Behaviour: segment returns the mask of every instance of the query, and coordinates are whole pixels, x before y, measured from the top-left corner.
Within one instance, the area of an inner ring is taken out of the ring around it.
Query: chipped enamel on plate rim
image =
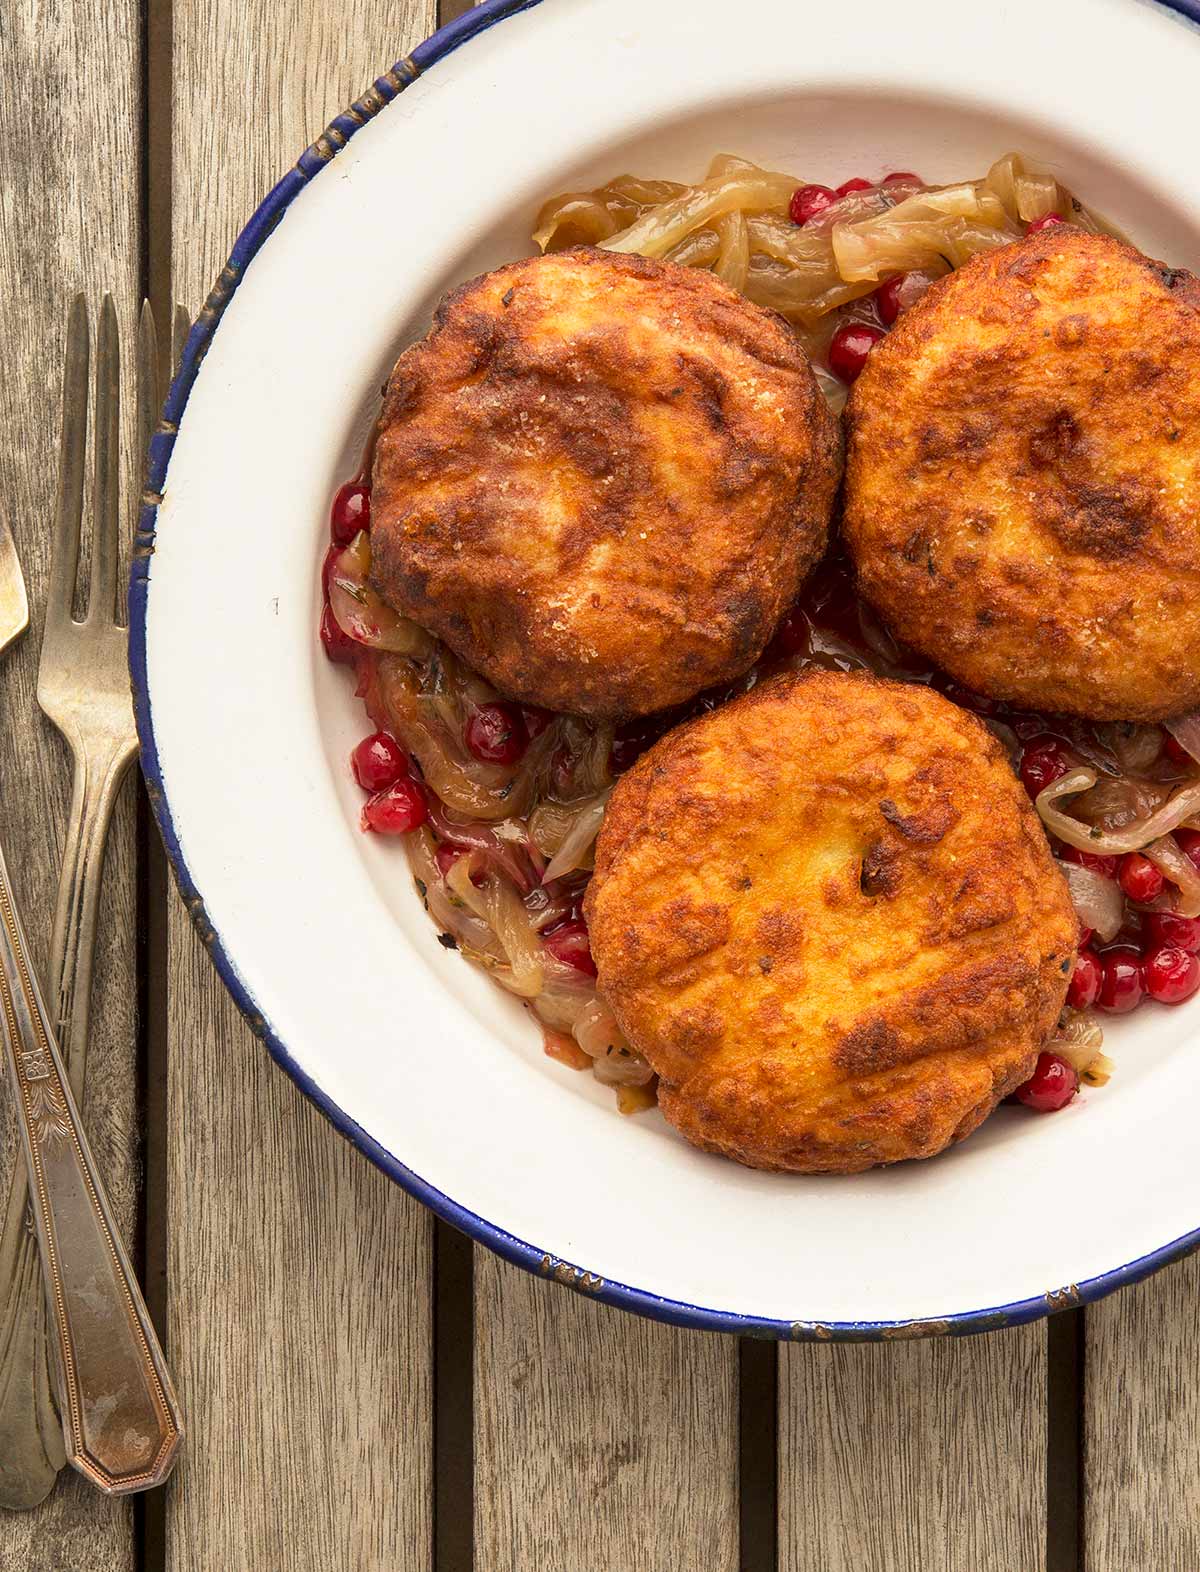
[[[507,1259],[608,1302],[679,1324],[782,1337],[892,1338],[989,1330],[1097,1297],[1200,1245],[1200,1187],[1192,1127],[1200,1093],[1200,1003],[1173,1012],[1150,1006],[1109,1030],[1116,1078],[1054,1117],[1007,1109],[943,1158],[845,1179],[760,1175],[690,1149],[655,1113],[622,1120],[605,1088],[544,1058],[531,1019],[456,955],[443,951],[415,896],[400,849],[356,831],[360,798],[345,761],[365,725],[344,671],[325,662],[316,640],[319,568],[331,492],[352,471],[395,352],[422,332],[447,285],[523,252],[540,197],[623,170],[694,179],[715,150],[737,151],[823,182],[913,166],[933,181],[972,176],[1010,147],[1042,157],[1150,252],[1185,266],[1200,254],[1200,175],[1186,130],[1200,65],[1200,7],[1182,0],[1175,15],[1148,0],[1022,0],[945,20],[936,0],[916,0],[899,30],[881,0],[862,0],[851,36],[837,15],[770,0],[743,0],[733,30],[726,0],[491,1],[443,30],[384,76],[304,154],[251,218],[196,325],[155,441],[131,588],[131,655],[143,764],[154,809],[188,906],[225,982],[274,1057],[339,1128],[410,1193]],[[1031,37],[1041,58],[1076,62],[1051,95],[1027,70]],[[1058,1192],[1073,1201],[1070,1229],[1047,1202]]]

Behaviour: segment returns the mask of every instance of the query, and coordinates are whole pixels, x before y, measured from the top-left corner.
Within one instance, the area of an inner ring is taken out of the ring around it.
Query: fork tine
[[[75,296],[69,312],[63,380],[63,410],[60,443],[60,477],[47,602],[47,628],[70,618],[78,563],[86,452],[89,354],[89,329],[86,297],[82,293]]]
[[[115,613],[115,599],[120,550],[119,529],[120,507],[120,411],[119,334],[113,296],[105,294],[98,327],[95,385],[96,403],[94,415],[95,453],[91,574],[87,618],[111,621]]]
[[[137,395],[139,461],[143,471],[148,463],[149,447],[156,428],[160,403],[158,381],[158,360],[157,337],[153,312],[149,300],[144,300],[139,319],[138,340]]]

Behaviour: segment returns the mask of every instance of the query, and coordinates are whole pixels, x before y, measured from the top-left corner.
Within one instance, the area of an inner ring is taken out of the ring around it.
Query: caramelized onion
[[[579,1045],[594,1061],[593,1068],[596,1078],[609,1085],[646,1085],[654,1074],[648,1063],[630,1047],[607,1004],[597,995],[581,1011],[574,1027],[574,1036]]]
[[[1057,805],[1060,799],[1076,795],[1096,785],[1097,776],[1093,769],[1080,767],[1047,786],[1036,798],[1036,807],[1044,822],[1060,840],[1078,849],[1105,855],[1118,855],[1143,849],[1181,825],[1200,810],[1200,781],[1183,787],[1151,815],[1119,832],[1103,832],[1062,811]]]
[[[785,218],[770,214],[751,216],[746,224],[752,258],[744,287],[748,298],[778,311],[793,320],[809,324],[836,307],[872,293],[873,282],[849,281],[839,272],[829,230],[818,230],[812,224],[799,228]]]
[[[715,224],[719,245],[718,255],[713,270],[727,285],[740,292],[744,291],[749,267],[750,251],[748,227],[744,214],[739,210],[722,215]]]
[[[872,227],[864,233],[856,233],[850,226],[834,231],[835,252],[839,268],[847,283],[865,281],[873,284],[893,273],[930,269],[940,256],[956,268],[978,253],[1008,244],[1016,237],[1011,230],[958,219],[895,221],[889,215],[871,222]]]
[[[901,314],[922,298],[932,284],[952,270],[948,262],[943,258],[939,257],[936,262],[932,261],[922,269],[911,269],[903,275],[895,293],[895,297]]]
[[[1200,711],[1196,711],[1182,717],[1165,723],[1165,729],[1186,752],[1196,761],[1200,763]]]
[[[611,1086],[646,1085],[653,1077],[654,1073],[648,1063],[630,1048],[617,1048],[610,1051],[604,1056],[593,1061],[593,1075],[603,1084]]]
[[[686,184],[663,179],[650,179],[627,174],[616,177],[606,188],[616,199],[635,205],[639,210],[657,206],[682,194],[688,189]]]
[[[599,193],[566,193],[544,205],[538,216],[533,236],[535,242],[543,252],[561,249],[573,245],[595,245],[612,237],[635,218],[638,210],[632,206],[625,212],[619,204],[604,201]]]
[[[968,182],[935,190],[918,191],[888,211],[853,224],[835,224],[832,233],[833,250],[840,275],[845,281],[877,280],[890,273],[927,268],[941,258],[957,267],[977,252],[1008,243],[1022,233],[995,194],[981,185]]]
[[[1114,1061],[1107,1055],[1101,1051],[1096,1053],[1081,1073],[1082,1080],[1089,1086],[1101,1087],[1108,1083],[1116,1067]]]
[[[444,645],[436,643],[428,657],[420,687],[421,695],[452,735],[460,736],[470,715],[478,708],[495,700],[498,696],[492,687],[462,662]]]
[[[816,228],[814,223],[799,227],[788,218],[775,214],[751,215],[747,222],[747,233],[754,252],[766,259],[780,263],[797,272],[807,273],[811,279],[827,286],[842,282],[837,270],[829,231]]]
[[[663,257],[692,230],[709,225],[723,214],[737,210],[745,212],[785,211],[798,182],[794,177],[752,167],[689,188],[680,195],[647,212],[619,234],[601,242],[602,247],[619,253],[637,253],[652,257]]]
[[[763,169],[742,158],[718,153],[701,183],[686,185],[624,176],[590,192],[567,193],[544,204],[533,237],[543,252],[582,242],[711,269],[754,302],[776,311],[803,328],[871,292],[882,277],[903,273],[902,309],[918,298],[931,281],[976,253],[1021,237],[1029,221],[1055,211],[1083,229],[1117,231],[1085,210],[1051,173],[1012,153],[996,161],[983,179],[926,189],[917,182],[851,191],[801,226],[792,222],[787,208],[800,178]],[[834,379],[825,389],[833,404],[844,402],[844,387]]]
[[[522,815],[533,801],[540,777],[560,739],[556,722],[531,743],[517,769],[481,764],[466,751],[461,735],[446,727],[433,703],[422,693],[419,673],[410,661],[394,656],[383,656],[378,663],[379,696],[398,740],[416,758],[426,783],[447,808],[473,819],[494,821]]]
[[[475,852],[454,862],[446,876],[446,883],[451,892],[488,925],[494,934],[507,963],[505,974],[494,973],[507,989],[524,997],[533,997],[540,993],[544,982],[543,947],[519,896],[509,880],[494,873],[487,873],[481,889],[474,884],[472,874],[480,871]]]
[[[1179,890],[1175,909],[1180,915],[1188,918],[1200,916],[1200,873],[1172,836],[1168,834],[1151,842],[1143,848],[1143,853]]]
[[[1129,779],[1123,776],[1107,777],[1098,780],[1096,785],[1078,798],[1072,806],[1073,813],[1088,824],[1105,832],[1118,832],[1135,823],[1145,822],[1171,796],[1172,785]]]
[[[633,176],[620,176],[596,191],[564,194],[546,201],[539,213],[533,239],[543,252],[580,244],[597,244],[632,224],[646,209],[656,207],[687,190],[686,186],[668,181],[643,180]]]
[[[553,799],[546,799],[536,806],[529,819],[529,836],[540,852],[549,859],[556,854],[569,832],[579,804],[565,804]]]
[[[793,325],[802,327],[814,324],[836,308],[867,296],[874,292],[875,283],[848,283],[837,278],[835,274],[816,276],[767,261],[757,254],[753,254],[743,290],[748,299],[787,318]]]
[[[983,182],[1000,200],[1010,218],[1025,224],[1053,212],[1065,217],[1069,215],[1069,200],[1063,196],[1053,176],[1029,162],[1020,154],[1012,153],[1004,156],[992,165]]]
[[[587,721],[571,716],[561,716],[559,722],[562,746],[573,762],[572,783],[575,792],[580,796],[590,795],[610,785],[612,781],[611,762],[614,728],[609,724]]]
[[[1106,1082],[1112,1070],[1112,1062],[1102,1053],[1103,1029],[1091,1013],[1065,1009],[1053,1036],[1047,1044],[1047,1048],[1062,1057],[1091,1085],[1100,1085]]]
[[[849,387],[819,363],[814,361],[812,369],[819,387],[833,413],[837,415],[843,410],[849,394]]]
[[[1162,732],[1158,726],[1128,722],[1115,722],[1097,726],[1097,733],[1104,744],[1109,748],[1121,769],[1128,774],[1139,774],[1151,768],[1159,758],[1162,748]]]
[[[571,805],[571,819],[543,875],[543,882],[548,883],[584,867],[590,860],[591,851],[602,822],[609,793],[607,789],[582,803]]]
[[[422,658],[428,656],[434,647],[432,637],[416,624],[392,611],[369,585],[370,553],[369,537],[366,531],[360,531],[338,556],[329,577],[329,600],[333,615],[343,633],[365,646]]]
[[[702,228],[689,234],[667,253],[666,259],[681,266],[711,267],[720,255],[720,237],[714,228]]]
[[[1104,942],[1112,939],[1120,929],[1123,917],[1123,898],[1119,883],[1089,868],[1059,861],[1057,865],[1068,886],[1077,915],[1083,925],[1094,930]]]
[[[566,890],[552,892],[540,883],[525,896],[524,903],[532,924],[539,933],[544,933],[548,927],[554,926],[571,916],[577,894]]]
[[[572,1031],[581,1013],[596,996],[595,980],[584,972],[558,960],[547,952],[544,958],[544,986],[533,1004],[535,1012],[545,1023],[560,1030]]]
[[[541,991],[544,981],[544,952],[540,939],[516,890],[506,879],[491,874],[485,881],[484,892],[488,920],[508,958],[512,969],[511,989],[527,997],[533,997]]]
[[[405,838],[405,845],[411,867],[424,905],[440,931],[449,934],[471,958],[487,955],[492,959],[499,959],[499,953],[495,938],[487,924],[449,893],[436,862],[435,844],[429,830],[423,827]]]
[[[433,799],[429,804],[429,822],[441,840],[451,845],[482,854],[479,867],[506,875],[523,894],[527,894],[534,884],[527,858],[523,854],[524,828],[516,821],[501,821],[493,826],[459,822],[451,818],[439,802]],[[506,829],[516,831],[516,835],[504,835]]]

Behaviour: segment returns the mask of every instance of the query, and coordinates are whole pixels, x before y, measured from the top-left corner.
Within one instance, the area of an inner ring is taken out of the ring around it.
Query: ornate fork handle
[[[32,968],[3,858],[0,853],[0,1021],[13,1080],[65,1402],[64,1424],[70,1461],[104,1491],[115,1494],[144,1489],[163,1481],[172,1468],[182,1436],[179,1410],[164,1359],[111,1216]]]
[[[12,1173],[0,1244],[0,1508],[29,1509],[46,1497],[65,1461],[62,1426],[50,1384],[45,1296],[36,1240],[27,1222],[29,1194],[24,1165],[19,1164]],[[46,983],[56,1002],[54,1016],[76,1103],[82,1098],[90,1020],[91,979],[107,835],[116,799],[132,756],[132,747],[125,742],[117,748],[89,749],[75,745],[72,795]]]

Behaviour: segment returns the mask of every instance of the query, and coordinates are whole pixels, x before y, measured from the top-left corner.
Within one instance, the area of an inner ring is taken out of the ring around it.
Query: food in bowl
[[[430,334],[400,356],[387,389],[373,460],[371,584],[387,605],[435,634],[498,690],[528,705],[616,720],[658,711],[739,676],[757,659],[825,548],[840,468],[840,435],[802,349],[784,322],[746,300],[709,273],[632,256],[583,249],[512,263],[456,289],[439,305]]]
[[[638,253],[713,272],[752,301],[784,316],[805,350],[833,408],[839,409],[871,351],[932,283],[978,255],[1064,221],[1090,233],[1112,229],[1051,174],[1015,153],[999,158],[982,178],[935,188],[910,171],[895,170],[871,181],[856,176],[833,188],[762,168],[744,159],[719,154],[712,160],[706,178],[693,186],[624,175],[594,190],[570,192],[549,199],[539,213],[533,238],[544,252],[587,243],[625,254]]]
[[[351,766],[363,792],[362,828],[400,841],[440,938],[525,1002],[542,1025],[548,1054],[615,1087],[619,1108],[628,1113],[656,1102],[655,1068],[628,1040],[598,988],[584,904],[599,829],[613,785],[659,737],[696,715],[713,711],[775,675],[807,671],[866,672],[937,691],[980,717],[1002,744],[1040,816],[1080,917],[1079,956],[1069,980],[1066,1007],[1016,1100],[1042,1112],[1066,1107],[1083,1085],[1102,1085],[1112,1072],[1097,1019],[1155,1001],[1176,1006],[1200,989],[1200,720],[1181,716],[1164,725],[1089,721],[998,701],[966,688],[894,638],[860,595],[840,548],[816,569],[758,660],[739,678],[670,708],[629,720],[548,711],[488,681],[438,638],[388,605],[375,588],[370,454],[360,474],[336,494],[324,570],[321,638],[329,658],[353,668],[372,729],[354,751]],[[620,254],[643,247],[692,271],[709,270],[787,318],[833,408],[837,407],[869,358],[936,279],[971,257],[1064,224],[1091,234],[1106,227],[1055,179],[1013,155],[998,161],[984,180],[931,189],[911,173],[820,188],[725,157],[694,187],[623,177],[598,190],[552,199],[541,212],[538,235],[547,248],[613,244]]]
[[[659,1107],[691,1142],[756,1168],[842,1174],[938,1152],[973,1131],[1003,1098],[1028,1081],[1061,1013],[1075,956],[1078,921],[1035,813],[1000,744],[979,719],[926,687],[828,671],[781,676],[666,734],[615,786],[606,811],[584,908],[602,991],[628,1041],[657,1072]]]
[[[1066,711],[1103,719],[1162,720],[1200,705],[1200,280],[1159,264],[1113,238],[1059,225],[973,259],[929,289],[870,358],[846,405],[848,450],[842,526],[861,588],[896,635],[977,692],[1040,710]]]

